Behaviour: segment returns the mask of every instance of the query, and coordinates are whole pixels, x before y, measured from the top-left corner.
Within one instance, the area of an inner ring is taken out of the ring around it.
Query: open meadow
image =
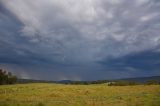
[[[38,83],[34,83],[32,84],[24,84],[8,85],[4,85],[0,86],[0,106],[160,106],[160,86],[158,85],[146,85],[126,86],[108,86],[104,84],[86,85],[70,85],[56,84]]]

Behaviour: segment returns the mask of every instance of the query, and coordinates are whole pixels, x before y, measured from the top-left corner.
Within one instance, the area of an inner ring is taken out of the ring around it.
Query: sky
[[[160,75],[160,0],[0,0],[0,68],[2,68],[12,72],[20,78],[32,79],[55,80],[94,80],[113,79],[133,77],[151,76]]]

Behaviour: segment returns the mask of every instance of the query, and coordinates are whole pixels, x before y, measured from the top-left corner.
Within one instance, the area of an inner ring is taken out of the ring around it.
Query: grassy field
[[[96,85],[71,85],[51,84],[46,84],[39,83],[35,84],[26,84],[8,85],[4,85],[0,86],[0,106],[160,106],[160,85],[147,85],[127,86],[108,86],[104,84]]]

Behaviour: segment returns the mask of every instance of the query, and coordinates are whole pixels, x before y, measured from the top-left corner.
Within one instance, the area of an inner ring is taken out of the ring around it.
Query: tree
[[[6,84],[7,79],[7,75],[5,70],[4,72],[1,68],[0,71],[0,85],[5,84]]]
[[[12,84],[16,83],[17,79],[17,77],[11,74],[13,73],[9,72],[8,72],[4,70],[0,69],[0,85],[7,84]]]

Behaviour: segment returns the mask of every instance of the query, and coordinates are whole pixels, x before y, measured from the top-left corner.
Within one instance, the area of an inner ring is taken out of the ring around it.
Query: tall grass
[[[70,85],[52,84],[48,84],[39,83],[35,84],[24,84],[10,85],[6,85],[0,86],[0,106],[160,106],[160,85],[146,85],[126,86],[108,86],[104,84],[94,85]]]

